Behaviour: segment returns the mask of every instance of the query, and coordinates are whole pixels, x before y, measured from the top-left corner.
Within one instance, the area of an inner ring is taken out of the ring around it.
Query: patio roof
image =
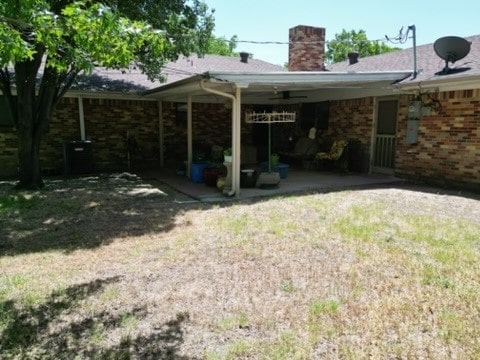
[[[187,173],[190,178],[190,169],[192,162],[193,137],[192,130],[192,102],[211,103],[224,103],[231,100],[232,108],[232,147],[233,156],[231,167],[231,189],[228,185],[228,195],[240,196],[241,104],[283,104],[322,101],[322,97],[327,100],[389,95],[395,91],[393,84],[405,78],[412,73],[407,71],[367,72],[277,72],[247,72],[225,71],[210,71],[168,84],[146,92],[144,96],[164,101],[187,102],[187,142],[188,160]]]
[[[388,95],[397,89],[393,84],[411,75],[411,70],[404,71],[368,72],[330,72],[326,71],[312,72],[246,72],[224,71],[211,71],[162,86],[145,92],[145,96],[165,101],[185,102],[190,95],[193,102],[203,102],[207,103],[224,102],[225,100],[214,95],[206,93],[201,86],[202,81],[207,82],[210,88],[220,91],[234,94],[234,87],[240,87],[242,91],[242,104],[282,104],[351,98],[379,95]]]

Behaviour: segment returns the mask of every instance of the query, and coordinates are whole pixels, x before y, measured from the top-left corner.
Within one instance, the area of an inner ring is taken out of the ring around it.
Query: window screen
[[[382,135],[395,135],[396,131],[397,107],[397,100],[385,100],[379,102],[378,109],[377,134]]]

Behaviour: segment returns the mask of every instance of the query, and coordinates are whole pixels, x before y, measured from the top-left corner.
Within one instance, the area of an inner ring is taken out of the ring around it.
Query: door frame
[[[378,173],[394,175],[395,171],[395,164],[397,144],[398,121],[399,107],[399,98],[396,96],[389,96],[385,97],[374,97],[373,117],[372,130],[371,136],[370,157],[370,173]],[[377,135],[379,110],[379,106],[381,101],[396,101],[397,105],[395,123],[395,131],[391,138],[394,142],[392,151],[393,153],[393,167],[384,167],[376,165],[376,155]]]

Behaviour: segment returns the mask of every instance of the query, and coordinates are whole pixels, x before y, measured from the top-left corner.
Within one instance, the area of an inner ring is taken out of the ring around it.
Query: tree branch
[[[17,126],[18,122],[18,112],[16,111],[17,107],[17,103],[16,99],[13,95],[11,89],[12,84],[10,72],[6,66],[4,69],[0,69],[0,89],[5,97],[6,96],[11,112],[14,121],[14,125]]]
[[[25,22],[19,19],[14,19],[2,16],[0,16],[0,22],[2,22],[12,26],[14,28],[18,30],[24,31],[27,30],[27,31],[33,29],[32,25]]]

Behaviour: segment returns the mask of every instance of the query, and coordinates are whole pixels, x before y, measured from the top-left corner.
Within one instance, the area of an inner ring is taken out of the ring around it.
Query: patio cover
[[[411,75],[411,70],[405,71],[371,72],[271,72],[265,73],[249,72],[212,71],[194,75],[188,78],[159,87],[144,93],[144,96],[162,101],[181,102],[187,102],[188,166],[189,170],[192,160],[192,102],[207,103],[223,103],[230,99],[232,103],[232,191],[230,195],[240,196],[241,104],[287,104],[358,98],[373,96],[385,96],[394,94],[398,91],[395,84]],[[288,96],[283,96],[284,92],[288,92]]]

